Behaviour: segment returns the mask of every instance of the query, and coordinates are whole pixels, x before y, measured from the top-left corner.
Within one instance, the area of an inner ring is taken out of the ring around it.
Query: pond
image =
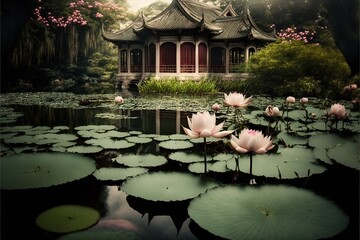
[[[124,91],[111,94],[94,94],[82,95],[70,93],[9,93],[0,95],[1,111],[0,119],[1,181],[1,239],[12,239],[220,239],[359,239],[359,110],[346,101],[338,102],[345,106],[348,116],[345,120],[334,122],[324,116],[324,110],[332,104],[320,99],[310,98],[306,106],[298,103],[286,104],[284,99],[259,96],[253,96],[251,104],[245,109],[237,110],[223,105],[224,94],[197,97],[187,96],[140,96],[135,92]],[[206,111],[216,116],[216,124],[224,123],[223,130],[229,130],[238,135],[237,129],[249,128],[270,136],[275,146],[265,154],[244,155],[234,151],[230,143],[230,135],[221,138],[207,137],[205,145],[203,138],[191,139],[184,132],[195,113]],[[283,118],[265,118],[264,111],[268,105],[279,106]],[[115,104],[113,98],[118,95],[124,96],[124,104]],[[214,113],[211,106],[216,103],[222,107]],[[250,184],[253,179],[257,184]]]

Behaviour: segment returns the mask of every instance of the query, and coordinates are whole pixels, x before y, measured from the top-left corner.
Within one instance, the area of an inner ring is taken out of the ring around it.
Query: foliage
[[[99,77],[110,74],[108,72],[115,73],[117,72],[117,60],[116,56],[110,56],[104,55],[98,52],[96,52],[89,58],[88,63],[87,72],[89,76],[95,77]]]
[[[48,27],[51,26],[65,28],[70,25],[78,25],[83,26],[88,25],[92,26],[99,23],[99,20],[103,21],[106,25],[111,25],[126,18],[125,8],[117,4],[111,2],[90,0],[85,2],[84,0],[72,1],[52,0],[54,1],[42,1],[40,0],[37,7],[35,8],[34,13],[36,20]]]
[[[193,94],[198,95],[205,94],[209,94],[218,92],[215,81],[211,79],[202,79],[197,81],[191,80],[180,81],[174,78],[162,79],[159,80],[154,78],[150,78],[145,81],[141,84],[137,84],[138,89],[141,94]]]
[[[340,52],[336,50],[323,47],[313,44],[307,44],[297,41],[286,41],[273,43],[262,49],[252,56],[249,63],[249,69],[255,76],[249,83],[253,90],[262,93],[273,94],[278,96],[293,95],[298,97],[308,95],[334,98],[340,92],[350,74],[350,69]]]

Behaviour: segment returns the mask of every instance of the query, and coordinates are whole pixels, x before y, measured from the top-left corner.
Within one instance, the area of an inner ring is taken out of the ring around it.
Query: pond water
[[[200,159],[203,155],[203,142],[191,141],[187,139],[181,126],[188,126],[187,119],[192,113],[206,110],[211,111],[212,104],[216,103],[222,104],[223,95],[196,97],[139,97],[137,93],[123,92],[111,94],[87,95],[79,95],[68,93],[25,93],[2,94],[0,99],[2,109],[0,134],[2,158],[10,158],[18,154],[71,152],[89,157],[95,161],[97,170],[104,168],[126,168],[130,166],[115,160],[119,156],[152,154],[166,158],[166,163],[161,165],[145,166],[146,171],[153,173],[164,172],[189,173],[203,177],[203,162],[190,168],[192,162],[185,159],[178,160],[172,153],[200,153]],[[1,186],[1,239],[84,239],[82,238],[63,238],[70,235],[48,231],[38,226],[36,222],[39,215],[45,211],[54,207],[68,204],[86,206],[96,209],[101,215],[98,223],[104,223],[113,230],[124,230],[132,233],[132,239],[224,239],[199,226],[199,224],[189,217],[188,208],[193,197],[176,201],[154,201],[129,194],[122,189],[122,184],[127,180],[112,178],[102,179],[99,175],[91,174],[76,180],[44,187],[21,189],[11,189]],[[294,107],[289,116],[292,132],[300,133],[295,135],[285,131],[289,125],[281,123],[279,132],[274,138],[278,149],[282,149],[281,156],[307,155],[310,149],[317,166],[313,168],[304,167],[290,171],[294,177],[287,177],[286,173],[282,171],[282,178],[269,172],[255,172],[264,159],[254,157],[254,169],[257,185],[283,185],[306,189],[336,204],[347,217],[349,221],[345,228],[325,239],[359,239],[359,162],[344,163],[335,157],[333,147],[344,139],[348,142],[357,144],[350,147],[358,146],[359,136],[359,111],[346,104],[351,117],[341,129],[341,123],[335,128],[329,129],[325,122],[320,119],[321,100],[314,100],[308,111],[318,111],[318,119],[304,125],[301,107]],[[226,144],[226,140],[208,139],[208,154],[213,157],[214,162],[222,164],[220,168],[210,165],[206,177],[224,185],[246,185],[250,176],[245,170],[239,173],[231,169],[236,155]],[[254,96],[254,101],[243,116],[248,120],[246,124],[252,128],[268,131],[268,122],[262,115],[263,110],[270,103],[280,106],[284,100]],[[217,123],[225,121],[224,127],[235,127],[230,123],[234,116],[231,110],[225,108],[216,113]],[[125,102],[121,105],[114,104],[113,100],[116,95],[124,95]],[[61,135],[63,137],[75,137],[63,144],[56,138]],[[214,161],[224,153],[231,155],[227,160]],[[326,145],[322,139],[331,139],[335,136],[340,138],[333,139],[331,145]],[[240,171],[247,158],[240,156]],[[67,175],[74,171],[71,167],[62,174]],[[89,145],[101,149],[87,151]],[[173,145],[161,145],[168,141],[174,141]],[[191,147],[183,147],[184,142],[191,143]],[[58,136],[48,140],[49,133]],[[190,191],[185,186],[180,191]],[[297,150],[286,154],[287,150]],[[302,168],[306,169],[306,173],[301,172]],[[266,157],[275,156],[275,152]],[[357,147],[356,153],[358,158],[359,151]],[[186,158],[196,158],[192,155]],[[136,175],[125,178],[135,178]]]

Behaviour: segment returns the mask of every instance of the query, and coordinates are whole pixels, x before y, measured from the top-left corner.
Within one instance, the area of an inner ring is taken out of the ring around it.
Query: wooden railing
[[[181,73],[194,73],[195,71],[195,65],[181,65]]]
[[[210,68],[210,72],[217,73],[225,73],[225,66],[223,65],[211,65]]]
[[[176,73],[176,65],[161,65],[160,68],[160,72],[165,73]]]

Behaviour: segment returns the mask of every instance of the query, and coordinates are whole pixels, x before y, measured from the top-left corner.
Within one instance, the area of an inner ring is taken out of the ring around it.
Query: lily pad
[[[357,142],[346,142],[341,144],[340,144],[333,147],[328,150],[328,155],[332,160],[336,161],[336,162],[354,169],[360,170],[360,156],[359,143]]]
[[[73,153],[97,153],[102,151],[103,149],[102,147],[98,146],[73,146],[68,148],[67,147],[67,151]]]
[[[45,230],[50,232],[61,233],[66,233],[73,232],[81,230],[88,228],[96,223],[100,218],[100,213],[96,210],[92,208],[86,206],[76,205],[62,205],[60,206],[54,207],[43,212],[36,218],[36,225]]]
[[[90,139],[86,141],[85,142],[85,143],[95,145],[100,146],[106,149],[121,149],[130,148],[136,145],[134,144],[136,143],[131,143],[125,140],[114,140],[110,138],[101,138],[99,139]]]
[[[40,188],[52,186],[74,181],[85,177],[93,173],[96,169],[95,162],[90,158],[79,154],[67,153],[22,153],[3,157],[0,162],[1,178],[1,189],[21,189]]]
[[[151,167],[160,166],[166,163],[167,159],[163,156],[151,154],[135,155],[137,154],[130,154],[126,155],[122,155],[115,158],[116,162],[123,164],[130,167]]]
[[[130,195],[152,201],[162,201],[166,202],[171,201],[179,201],[191,199],[206,191],[208,189],[219,185],[217,183],[208,179],[203,178],[199,176],[187,173],[171,172],[157,172],[153,173],[147,173],[136,176],[125,181],[120,187],[123,191]]]
[[[295,147],[289,148],[282,149],[276,154],[272,154],[254,155],[253,158],[252,169],[252,173],[257,176],[275,177],[281,179],[288,179],[300,177],[307,177],[311,175],[316,173],[320,173],[325,172],[326,168],[316,163],[313,155],[310,149],[302,147]],[[250,173],[250,156],[244,154],[239,160],[240,171]],[[229,169],[235,170],[236,168],[235,160],[230,160],[226,162]]]
[[[129,168],[101,168],[95,171],[93,174],[98,180],[106,181],[109,180],[116,181],[121,180],[125,180],[126,178],[134,176],[143,173],[147,172],[148,170],[147,168],[133,167]]]
[[[209,162],[207,163],[207,167],[208,171],[223,173],[228,171],[226,162],[224,161],[217,161],[215,162]],[[193,163],[188,166],[189,171],[190,171],[194,173],[204,173],[204,163]]]
[[[179,151],[178,152],[174,152],[169,155],[169,157],[170,159],[184,163],[202,162],[204,161],[204,156],[194,153]]]
[[[169,141],[164,141],[159,143],[159,146],[163,148],[173,150],[185,149],[192,148],[194,144],[188,141],[182,140],[167,140]]]
[[[144,137],[134,136],[130,136],[125,139],[129,142],[136,143],[144,144],[152,142],[152,138]]]
[[[331,237],[341,232],[347,227],[349,220],[347,215],[334,203],[307,190],[289,186],[264,186],[258,187],[248,186],[244,187],[228,185],[228,186],[211,189],[191,201],[188,209],[188,213],[191,219],[195,221],[199,226],[217,236],[228,239],[243,239],[294,240],[321,239]]]

